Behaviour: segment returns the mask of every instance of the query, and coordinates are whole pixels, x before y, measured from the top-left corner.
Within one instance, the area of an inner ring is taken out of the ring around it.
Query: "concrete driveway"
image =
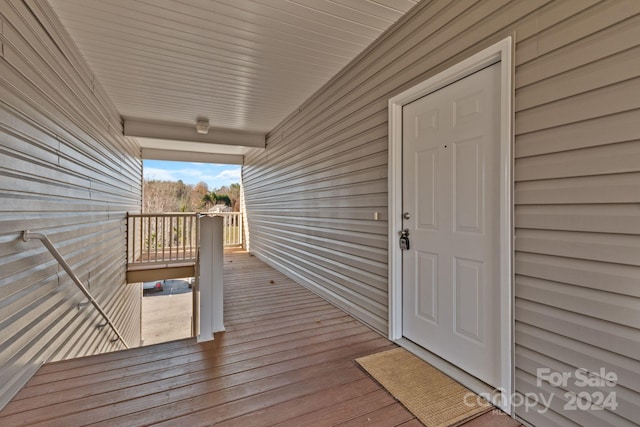
[[[189,287],[186,279],[171,279],[165,281],[163,292],[144,291],[142,299],[142,345],[148,345],[190,337],[191,333],[192,309],[192,291]]]

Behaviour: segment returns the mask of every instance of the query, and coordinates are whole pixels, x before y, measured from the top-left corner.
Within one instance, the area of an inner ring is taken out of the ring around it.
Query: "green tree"
[[[200,210],[207,210],[219,203],[223,203],[227,206],[231,206],[235,212],[240,210],[239,196],[240,194],[240,185],[236,183],[229,186],[225,186],[209,191],[208,185],[203,182],[194,185],[186,184],[181,181],[171,181],[143,180],[143,212],[148,213],[177,212],[194,212]]]
[[[216,195],[216,198],[218,202],[222,202],[227,206],[231,206],[232,203],[231,200],[228,195]]]
[[[215,191],[218,196],[218,200],[220,200],[220,196],[223,195],[227,196],[229,199],[229,203],[224,202],[228,206],[232,207],[234,211],[240,211],[240,183],[235,183],[228,186],[223,186],[215,190]]]
[[[202,197],[201,202],[201,206],[207,209],[212,206],[213,206],[217,203],[218,197],[214,191],[212,191],[207,193]]]

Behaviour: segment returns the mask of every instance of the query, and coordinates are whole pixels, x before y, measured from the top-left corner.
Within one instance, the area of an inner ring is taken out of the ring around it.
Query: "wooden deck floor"
[[[60,426],[89,425],[133,426],[150,424],[178,426],[218,425],[225,426],[296,426],[365,425],[414,427],[422,424],[353,362],[355,358],[392,348],[392,343],[320,298],[246,253],[234,252],[225,256],[225,332],[217,334],[215,341],[199,344],[189,339],[44,365],[17,396],[0,413],[0,426],[27,425]],[[491,418],[469,422],[469,427],[496,425],[512,426],[507,417]]]

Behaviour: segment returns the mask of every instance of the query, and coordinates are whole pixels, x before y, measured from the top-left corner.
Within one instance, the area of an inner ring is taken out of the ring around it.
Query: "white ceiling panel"
[[[212,127],[265,133],[271,130],[412,7],[417,1],[409,0],[50,0],[51,4],[122,116],[127,120],[160,121],[193,125],[198,117],[209,118]]]

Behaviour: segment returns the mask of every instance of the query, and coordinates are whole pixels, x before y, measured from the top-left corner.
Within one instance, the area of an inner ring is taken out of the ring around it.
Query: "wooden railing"
[[[221,216],[224,218],[223,227],[223,242],[225,247],[243,246],[243,220],[241,212],[221,212],[219,213],[208,213],[205,215],[217,216]]]
[[[242,246],[242,212],[222,212],[220,213],[163,213],[128,214],[127,232],[128,236],[128,263],[129,269],[148,266],[192,263],[196,262],[199,243],[199,226],[198,215],[205,215],[220,216],[224,218],[223,235],[223,243],[225,247]]]
[[[145,264],[173,262],[195,262],[197,254],[198,240],[198,221],[195,213],[163,213],[159,214],[128,214],[128,264]]]

